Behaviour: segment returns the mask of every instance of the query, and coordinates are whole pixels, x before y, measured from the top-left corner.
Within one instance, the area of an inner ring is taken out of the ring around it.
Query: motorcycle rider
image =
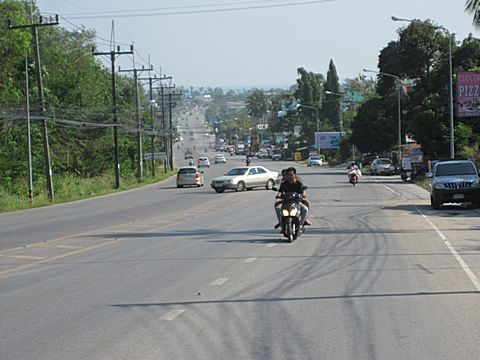
[[[347,167],[348,173],[347,175],[350,182],[350,179],[351,175],[356,174],[358,179],[362,176],[361,172],[358,166],[357,166],[355,161],[352,161],[350,165]]]
[[[290,192],[296,192],[302,196],[302,202],[298,205],[300,205],[300,222],[303,226],[307,225],[311,225],[311,221],[307,219],[309,206],[309,202],[307,198],[303,183],[298,180],[296,174],[296,170],[293,166],[286,169],[284,178],[287,179],[282,182],[276,196],[276,199],[283,199],[285,193]],[[276,229],[281,226],[281,209],[282,201],[277,201],[275,204],[275,211],[278,219],[278,223],[273,227]],[[283,176],[283,170],[282,173]]]

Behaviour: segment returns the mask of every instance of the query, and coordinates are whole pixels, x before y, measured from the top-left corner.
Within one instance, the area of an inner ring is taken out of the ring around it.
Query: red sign
[[[458,115],[459,117],[480,116],[480,71],[459,71],[457,74],[457,103]]]

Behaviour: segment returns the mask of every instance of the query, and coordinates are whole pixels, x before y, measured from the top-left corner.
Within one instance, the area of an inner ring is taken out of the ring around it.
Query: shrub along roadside
[[[163,168],[159,168],[155,177],[146,174],[140,183],[135,177],[131,176],[121,178],[121,182],[120,189],[114,189],[115,178],[113,174],[106,174],[101,176],[89,178],[83,178],[70,175],[57,175],[54,179],[55,200],[49,201],[46,189],[45,179],[42,178],[35,182],[33,191],[34,197],[31,203],[28,198],[28,182],[17,183],[13,185],[8,189],[0,185],[0,212],[14,211],[39,207],[68,202],[107,194],[140,187],[163,180],[175,173],[171,171],[164,173]]]

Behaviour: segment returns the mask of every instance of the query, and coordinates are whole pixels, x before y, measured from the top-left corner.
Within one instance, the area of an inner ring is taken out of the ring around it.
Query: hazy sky
[[[298,67],[326,75],[330,59],[334,60],[340,79],[356,77],[365,68],[377,69],[379,51],[391,41],[398,38],[397,30],[406,23],[392,22],[391,16],[422,20],[429,19],[457,34],[457,40],[462,40],[470,33],[478,37],[478,31],[473,28],[471,16],[464,13],[464,0],[335,0],[328,1],[294,0],[112,0],[41,0],[36,1],[42,13],[59,13],[61,26],[71,30],[81,26],[96,30],[99,37],[98,51],[109,51],[113,18],[115,22],[115,39],[117,43],[128,44],[134,42],[137,53],[135,59],[137,65],[146,64],[150,53],[152,63],[159,73],[160,66],[163,73],[174,77],[174,82],[179,85],[238,87],[287,86],[295,83]],[[132,57],[122,56],[117,61],[124,68],[132,68]],[[233,11],[217,11],[217,9],[245,8]],[[83,13],[83,19],[73,13]],[[283,7],[279,4],[291,4]]]

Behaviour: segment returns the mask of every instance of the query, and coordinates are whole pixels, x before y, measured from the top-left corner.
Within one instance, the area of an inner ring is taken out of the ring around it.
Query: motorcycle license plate
[[[453,199],[464,199],[464,194],[453,194]]]

